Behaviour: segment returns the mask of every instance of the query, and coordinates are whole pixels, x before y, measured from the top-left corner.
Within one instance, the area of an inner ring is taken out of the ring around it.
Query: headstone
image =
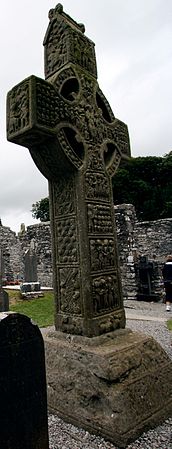
[[[25,282],[37,282],[37,260],[34,243],[31,242],[30,248],[27,250],[26,251],[24,255],[24,278]]]
[[[48,13],[50,21],[44,41],[45,51],[45,81],[32,75],[16,86],[8,93],[7,104],[7,136],[9,141],[28,147],[31,155],[37,166],[49,182],[53,260],[55,303],[55,332],[49,332],[44,338],[46,349],[46,364],[48,380],[48,396],[49,406],[61,416],[73,423],[100,434],[114,443],[123,447],[131,440],[137,437],[144,429],[156,424],[172,412],[172,364],[163,350],[153,339],[139,334],[135,334],[125,328],[125,317],[121,289],[112,193],[111,177],[115,174],[121,159],[128,159],[130,152],[127,126],[115,117],[109,104],[98,85],[94,43],[84,35],[84,25],[77,23],[64,12],[60,3]]]
[[[4,290],[3,289],[4,268],[4,264],[3,253],[1,249],[0,250],[0,312],[7,311],[9,310],[9,298],[8,293]]]
[[[44,347],[42,336],[38,327],[31,323],[30,319],[26,316],[12,313],[0,313],[0,389],[1,393],[0,408],[0,448],[5,449],[49,449],[48,440],[47,407],[45,370]]]

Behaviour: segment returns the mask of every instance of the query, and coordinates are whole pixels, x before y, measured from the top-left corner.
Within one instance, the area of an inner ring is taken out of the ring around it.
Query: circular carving
[[[96,100],[98,108],[101,109],[103,118],[109,123],[112,123],[114,121],[114,117],[110,107],[106,99],[100,89],[98,89],[98,91],[96,93]]]
[[[62,128],[60,129],[62,129],[66,139],[68,143],[72,149],[74,153],[79,159],[83,161],[84,157],[84,147],[83,143],[79,138],[79,136],[73,128],[66,126]]]
[[[75,101],[76,98],[79,92],[79,83],[76,77],[71,77],[73,78],[68,78],[63,84],[61,88],[60,93],[64,98],[71,102]]]
[[[104,158],[105,166],[108,168],[113,162],[116,151],[116,147],[114,143],[110,142],[109,142],[107,143],[106,143],[103,156]]]

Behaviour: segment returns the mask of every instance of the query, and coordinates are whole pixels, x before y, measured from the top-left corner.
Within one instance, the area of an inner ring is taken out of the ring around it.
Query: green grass
[[[172,331],[172,319],[171,319],[167,321],[167,326],[170,331]]]
[[[31,318],[34,322],[36,324],[40,327],[45,327],[50,326],[54,324],[54,307],[53,292],[45,292],[43,297],[38,298],[34,299],[24,300],[20,299],[20,292],[15,292],[7,290],[9,295],[9,301],[10,305],[9,307],[10,311],[12,311],[26,315]]]

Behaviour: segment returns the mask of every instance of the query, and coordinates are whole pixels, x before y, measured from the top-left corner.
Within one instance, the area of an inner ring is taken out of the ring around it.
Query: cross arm
[[[53,85],[44,80],[32,75],[14,87],[7,95],[7,139],[12,142],[24,146],[29,147],[36,144],[47,137],[54,136],[55,134],[55,126],[58,120],[58,111],[61,109],[56,107],[58,102],[57,93]]]

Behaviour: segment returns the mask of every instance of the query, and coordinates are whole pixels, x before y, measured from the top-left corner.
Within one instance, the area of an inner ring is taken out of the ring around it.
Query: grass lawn
[[[172,319],[171,319],[167,321],[167,326],[170,331],[172,331]]]
[[[20,296],[20,292],[13,290],[6,290],[9,295],[9,307],[10,311],[21,313],[31,318],[39,327],[43,327],[50,326],[54,324],[54,307],[53,292],[45,292],[43,297],[32,299],[22,300]]]

